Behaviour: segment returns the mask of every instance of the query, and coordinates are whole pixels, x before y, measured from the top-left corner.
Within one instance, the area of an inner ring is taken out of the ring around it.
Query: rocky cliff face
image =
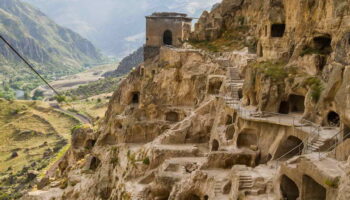
[[[101,55],[95,47],[88,41],[72,31],[57,25],[42,13],[29,5],[17,0],[0,0],[0,21],[1,25],[0,30],[2,35],[21,53],[30,60],[38,65],[39,71],[46,74],[61,75],[81,69],[85,65],[96,63],[101,61]],[[19,60],[9,49],[4,43],[0,43],[0,55],[2,58],[2,74],[6,75],[21,71],[21,67],[15,67]],[[11,65],[14,67],[7,67]]]
[[[219,199],[306,199],[347,199],[349,193],[348,160],[350,153],[349,143],[350,127],[348,116],[349,88],[347,59],[350,27],[347,23],[349,2],[332,0],[276,1],[225,0],[210,12],[204,12],[192,36],[192,44],[213,52],[194,49],[189,45],[179,48],[161,47],[159,56],[146,62],[127,77],[114,94],[104,120],[96,132],[89,129],[78,130],[73,134],[72,148],[61,161],[56,175],[49,175],[61,182],[61,189],[46,187],[46,192],[33,192],[27,198],[47,197],[54,194],[59,199],[192,199],[196,200]]]

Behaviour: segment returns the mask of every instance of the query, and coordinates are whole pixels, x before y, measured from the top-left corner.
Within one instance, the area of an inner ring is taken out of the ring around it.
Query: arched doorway
[[[299,195],[299,190],[297,186],[294,181],[293,181],[289,178],[287,176],[283,175],[281,181],[280,187],[283,198],[284,199],[290,200],[294,200],[298,199]]]
[[[302,140],[294,136],[289,136],[286,141],[282,142],[279,146],[275,154],[274,158],[277,159],[281,157],[282,156],[284,156],[284,159],[288,159],[301,154],[302,150],[304,147]]]
[[[163,35],[163,44],[166,45],[172,45],[173,43],[172,32],[170,30],[166,30]]]

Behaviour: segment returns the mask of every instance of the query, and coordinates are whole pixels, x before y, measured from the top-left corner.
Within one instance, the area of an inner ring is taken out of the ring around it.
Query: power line
[[[5,42],[8,47],[25,63],[37,76],[39,76],[40,79],[58,96],[61,96],[59,92],[54,89],[53,86],[52,86],[41,76],[29,62],[29,61],[26,60],[12,45],[1,35],[0,34],[0,39],[4,42]]]

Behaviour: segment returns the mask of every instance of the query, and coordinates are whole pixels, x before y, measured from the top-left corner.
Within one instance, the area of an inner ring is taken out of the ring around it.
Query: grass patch
[[[308,47],[306,47],[300,52],[300,56],[311,55],[315,54],[318,55],[327,55],[331,53],[331,50],[326,49],[322,50],[310,47],[306,46]]]
[[[285,62],[275,61],[264,61],[266,62],[255,63],[254,66],[258,71],[258,73],[261,73],[270,78],[275,82],[283,82],[285,78],[287,78],[289,74],[289,70],[283,67],[287,64]]]

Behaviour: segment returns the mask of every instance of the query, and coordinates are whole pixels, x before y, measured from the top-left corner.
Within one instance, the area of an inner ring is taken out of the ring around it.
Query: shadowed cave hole
[[[163,35],[163,44],[166,45],[173,45],[173,41],[172,32],[170,30],[166,30]]]
[[[244,133],[240,133],[237,140],[237,147],[240,148],[244,147],[249,148],[252,146],[257,146],[258,139],[256,134],[255,133],[251,133],[247,132],[249,133],[242,132]]]
[[[271,29],[271,37],[283,37],[283,36],[285,32],[285,24],[272,24]]]
[[[205,195],[204,198],[204,200],[209,200],[209,196],[207,195]]]
[[[228,126],[225,133],[225,136],[227,140],[232,140],[234,136],[235,131],[235,127],[232,125],[230,126]]]
[[[339,114],[335,113],[337,112],[332,111],[328,113],[327,118],[328,125],[332,127],[339,127],[340,125],[340,118]]]
[[[131,103],[134,104],[138,104],[140,99],[140,93],[138,92],[132,92],[131,98],[132,97],[131,99]]]
[[[281,180],[281,184],[280,187],[283,198],[283,199],[290,200],[297,200],[299,197],[299,190],[297,186],[294,181],[293,181],[288,177],[285,175],[283,175]]]
[[[302,182],[303,186],[302,192],[303,190],[303,198],[309,200],[325,200],[326,198],[326,190],[323,186],[318,183],[312,178],[309,176],[305,175],[304,174]]]
[[[212,151],[218,151],[219,149],[219,142],[218,141],[214,139],[212,142]]]
[[[302,140],[294,136],[289,136],[285,141],[281,143],[277,149],[275,156],[276,159],[281,158],[279,157],[284,156],[284,159],[288,159],[293,157],[297,155],[300,155],[304,146]],[[295,147],[300,146],[297,148]],[[286,154],[287,153],[289,154]]]
[[[226,120],[226,125],[231,125],[233,122],[233,117],[231,115],[227,115]]]
[[[208,91],[209,94],[213,94],[215,95],[219,94],[222,83],[222,81],[210,81]]]
[[[230,182],[226,183],[223,189],[223,194],[229,194],[231,190],[232,184],[233,183]]]
[[[299,113],[304,113],[305,107],[304,103],[305,99],[305,97],[300,95],[290,95],[288,99],[288,101],[283,101],[280,103],[279,112],[279,113],[284,114],[289,114],[290,112]]]
[[[313,48],[319,52],[319,53],[324,54],[330,54],[332,51],[332,49],[331,45],[332,39],[330,35],[323,35],[325,36],[321,36],[313,38]]]
[[[166,121],[173,122],[178,122],[179,120],[179,114],[176,112],[171,111],[171,112],[166,113]]]
[[[91,159],[91,160],[89,169],[92,170],[96,170],[100,164],[101,162],[98,158],[94,157]]]

